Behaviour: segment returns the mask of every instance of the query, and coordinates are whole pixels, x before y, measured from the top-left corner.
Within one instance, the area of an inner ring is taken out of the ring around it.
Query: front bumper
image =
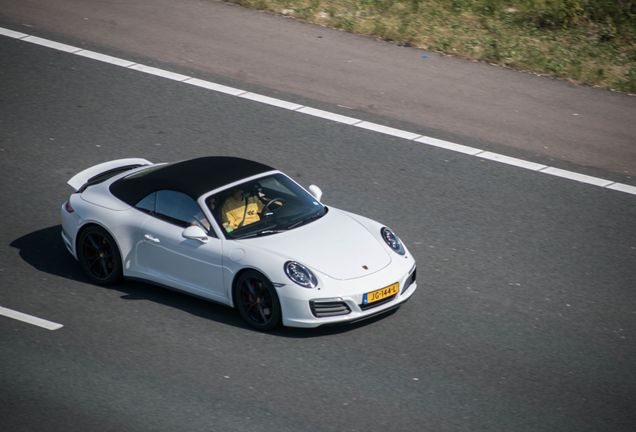
[[[309,328],[330,325],[351,323],[370,318],[394,309],[409,300],[416,290],[417,286],[416,277],[416,265],[412,258],[401,258],[392,264],[386,269],[370,276],[358,279],[345,281],[327,280],[328,285],[320,289],[308,290],[291,284],[278,289],[283,313],[283,325],[293,327],[305,327]],[[371,304],[364,304],[363,298],[364,294],[392,285],[397,282],[399,286],[399,292],[390,297]],[[319,296],[324,292],[325,297]]]

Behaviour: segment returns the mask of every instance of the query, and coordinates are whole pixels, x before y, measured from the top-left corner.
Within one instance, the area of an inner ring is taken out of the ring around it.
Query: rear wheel
[[[122,275],[122,267],[120,254],[117,245],[111,235],[104,229],[98,226],[92,226],[85,229],[80,236],[78,243],[78,254],[79,260],[83,268],[91,280],[101,285],[111,285],[118,281]]]
[[[244,319],[252,326],[259,330],[265,331],[270,330],[279,325],[282,315],[279,300],[275,289],[269,280],[265,276],[258,272],[250,270],[244,273],[239,279],[236,286],[236,305]]]

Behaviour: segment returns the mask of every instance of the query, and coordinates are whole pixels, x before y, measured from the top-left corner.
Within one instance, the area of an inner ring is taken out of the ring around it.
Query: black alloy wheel
[[[252,326],[257,329],[263,331],[273,330],[280,323],[282,314],[278,297],[274,287],[271,283],[265,276],[258,272],[250,270],[244,273],[237,282],[235,300],[236,305],[244,319]]]
[[[122,275],[122,267],[120,255],[117,245],[111,235],[104,229],[98,226],[91,226],[83,231],[78,242],[78,255],[82,266],[91,280],[101,285],[111,285],[118,281]]]

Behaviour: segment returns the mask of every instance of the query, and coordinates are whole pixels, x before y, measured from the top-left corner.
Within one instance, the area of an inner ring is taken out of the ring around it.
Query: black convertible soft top
[[[147,169],[116,181],[110,186],[110,190],[113,195],[128,204],[133,206],[152,192],[163,190],[171,190],[181,192],[196,200],[205,193],[233,182],[258,174],[274,170],[273,168],[255,161],[232,157],[203,157]]]

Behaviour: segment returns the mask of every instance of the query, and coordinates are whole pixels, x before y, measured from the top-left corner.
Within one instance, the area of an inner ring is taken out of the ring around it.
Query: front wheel
[[[101,285],[111,285],[118,281],[122,275],[122,267],[120,255],[117,245],[111,235],[104,229],[98,226],[91,226],[84,230],[81,235],[78,242],[78,254],[79,260],[83,268],[91,280]]]
[[[244,273],[239,279],[236,286],[236,305],[244,319],[252,326],[259,330],[266,331],[271,330],[279,325],[282,316],[280,305],[276,291],[272,284],[265,276],[258,272],[250,270]]]

